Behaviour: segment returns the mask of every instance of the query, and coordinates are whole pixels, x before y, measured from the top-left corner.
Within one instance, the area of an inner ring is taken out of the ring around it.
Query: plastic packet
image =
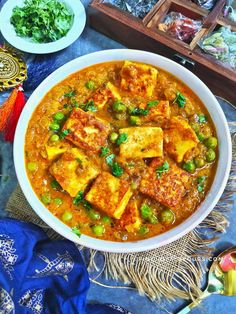
[[[206,37],[201,40],[198,44],[206,53],[210,54],[219,60],[230,65],[231,67],[236,68],[236,32],[232,32],[229,26],[224,26],[226,27],[222,27],[217,31],[212,33]]]
[[[194,20],[185,16],[180,13],[176,12],[170,12],[170,13],[166,15],[164,22],[159,24],[158,27],[161,30],[165,32],[171,36],[176,38],[187,43],[190,43],[194,37],[197,32],[201,29],[202,25],[202,21],[198,20]]]
[[[143,18],[150,12],[153,7],[158,1],[159,0],[135,0],[137,1],[131,0],[105,0],[104,3],[109,3],[119,8],[124,11],[126,11],[133,15],[142,19]]]
[[[236,1],[232,0],[227,0],[224,9],[223,13],[224,17],[226,17],[230,20],[236,23]]]
[[[192,0],[192,2],[193,2],[205,9],[209,10],[213,8],[213,7],[217,1],[218,0]]]

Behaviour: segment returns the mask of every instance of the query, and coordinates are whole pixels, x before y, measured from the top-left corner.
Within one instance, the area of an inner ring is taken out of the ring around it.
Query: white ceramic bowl
[[[217,203],[225,188],[229,174],[231,163],[231,154],[232,148],[230,134],[225,116],[215,97],[202,81],[189,71],[180,65],[164,57],[151,53],[143,51],[123,49],[116,49],[97,52],[80,57],[66,64],[47,77],[33,93],[29,99],[23,111],[18,123],[14,143],[14,159],[17,176],[21,187],[28,201],[36,213],[53,229],[66,238],[87,247],[103,251],[116,252],[135,252],[149,250],[165,245],[176,240],[192,230],[208,215]],[[54,216],[50,212],[39,200],[32,188],[27,176],[24,157],[24,148],[25,136],[29,120],[33,112],[46,93],[55,85],[72,73],[94,64],[108,61],[121,60],[128,60],[143,62],[157,66],[173,74],[187,84],[200,98],[207,108],[216,127],[217,135],[219,142],[219,157],[216,174],[212,186],[205,199],[194,213],[189,218],[179,225],[169,231],[157,236],[143,240],[131,242],[114,242],[97,239],[84,235],[79,238],[72,233],[71,229]]]
[[[73,24],[71,28],[65,36],[56,41],[48,43],[38,43],[34,42],[30,39],[17,36],[17,35],[13,26],[10,22],[10,19],[12,15],[13,8],[16,6],[22,7],[24,3],[24,0],[8,0],[1,9],[0,14],[0,29],[5,39],[13,46],[22,51],[37,54],[46,54],[58,51],[63,49],[67,47],[75,41],[81,34],[85,26],[86,20],[86,15],[85,10],[82,4],[79,0],[72,0],[74,1],[66,0],[62,0],[71,10],[74,14],[74,19]]]

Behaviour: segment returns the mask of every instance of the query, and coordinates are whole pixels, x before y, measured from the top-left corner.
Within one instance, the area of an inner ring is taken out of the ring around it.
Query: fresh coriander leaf
[[[186,103],[186,99],[184,95],[182,93],[178,92],[176,93],[176,97],[173,103],[179,104],[178,105],[180,108],[184,108]]]
[[[198,122],[201,124],[206,123],[207,119],[205,115],[203,114],[199,114],[198,117]]]
[[[142,109],[135,107],[137,108],[133,108],[130,110],[130,114],[134,116],[144,116],[148,115],[149,111],[149,109]]]
[[[61,188],[60,184],[55,180],[53,180],[50,184],[52,188],[56,190],[60,190]]]
[[[71,131],[70,129],[66,129],[60,132],[60,138],[63,139],[72,132]]]
[[[160,179],[163,173],[168,171],[170,167],[169,168],[169,164],[168,161],[166,161],[162,164],[164,165],[162,165],[157,168],[156,169],[157,178]]]
[[[116,177],[120,177],[124,172],[123,168],[116,162],[114,162],[111,166],[111,170],[113,175]]]
[[[200,142],[203,142],[205,140],[205,136],[201,133],[198,133],[197,136]]]
[[[120,145],[128,140],[128,135],[125,133],[121,133],[118,138],[116,142],[117,145]]]
[[[84,198],[84,192],[83,191],[79,191],[73,201],[74,206],[75,205],[79,205],[77,204],[81,203]]]
[[[81,233],[79,229],[76,227],[72,227],[72,229],[71,229],[73,233],[79,237],[81,237]]]
[[[114,161],[115,155],[113,154],[111,154],[106,157],[106,161],[107,165],[111,166],[113,163],[113,159]]]
[[[80,158],[76,158],[77,162],[80,164],[82,164],[82,160]]]
[[[76,95],[75,91],[70,91],[72,92],[66,93],[65,92],[64,97],[66,97],[70,98],[75,96]]]
[[[108,147],[101,147],[100,152],[100,157],[104,157],[109,154],[110,150]]]
[[[155,101],[152,101],[148,102],[147,107],[149,109],[152,107],[156,106],[157,104],[158,106],[159,101],[153,100]]]
[[[86,200],[84,199],[82,202],[83,205],[85,209],[90,210],[92,209],[92,205]]]
[[[90,101],[84,105],[84,104],[80,106],[82,110],[86,111],[87,113],[87,111],[96,112],[98,109],[95,105],[93,100]]]
[[[58,40],[66,35],[70,29],[73,23],[74,16],[71,10],[67,6],[66,4],[61,1],[55,0],[25,0],[22,7],[15,6],[12,12],[12,15],[10,20],[15,29],[17,35],[21,37],[28,37],[33,39],[33,41],[41,43],[46,43]]]

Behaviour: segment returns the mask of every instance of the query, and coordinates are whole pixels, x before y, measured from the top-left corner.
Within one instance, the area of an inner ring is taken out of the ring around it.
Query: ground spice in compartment
[[[132,0],[105,0],[104,3],[109,3],[114,5],[124,11],[126,11],[133,15],[133,16],[138,17],[142,19],[143,18],[150,12],[153,7],[158,1],[159,0],[140,0],[136,1]]]
[[[201,29],[202,25],[202,21],[198,20],[194,20],[183,15],[183,14],[176,12],[171,12],[165,16],[164,22],[159,24],[158,26],[159,30],[166,32],[169,35],[184,42],[189,43],[191,42],[197,32]]]
[[[236,68],[236,32],[232,32],[229,26],[227,27],[222,27],[217,31],[212,33],[207,37],[201,41],[200,42],[199,44],[202,49],[207,53],[213,56],[217,59],[220,60],[225,63],[230,65],[231,67]]]

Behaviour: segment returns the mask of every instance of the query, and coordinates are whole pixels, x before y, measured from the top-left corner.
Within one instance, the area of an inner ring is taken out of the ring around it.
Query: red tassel
[[[13,110],[11,115],[8,121],[7,125],[5,129],[5,140],[8,141],[13,142],[14,138],[14,136],[18,120],[23,109],[25,104],[25,97],[24,95],[22,86],[19,86],[18,91],[18,92]]]

